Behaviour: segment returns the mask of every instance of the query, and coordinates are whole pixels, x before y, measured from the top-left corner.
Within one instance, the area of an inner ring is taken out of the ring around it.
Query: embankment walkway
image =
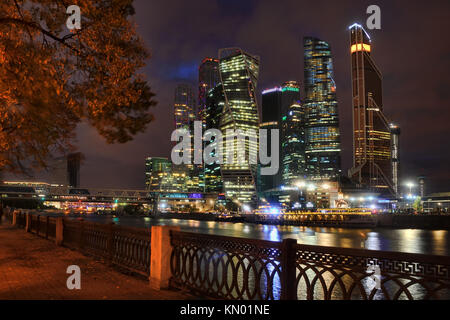
[[[50,300],[57,299],[110,299],[169,300],[196,299],[180,292],[166,290],[156,291],[151,289],[148,281],[124,274],[102,263],[75,251],[55,245],[53,241],[46,240],[11,226],[4,219],[0,229],[0,299]],[[69,265],[78,265],[81,270],[81,290],[71,290],[67,288],[66,282],[70,274],[65,273]]]

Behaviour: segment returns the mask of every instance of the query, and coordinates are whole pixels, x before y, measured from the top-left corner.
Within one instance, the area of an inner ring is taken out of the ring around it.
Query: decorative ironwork
[[[173,248],[171,258],[171,270],[172,274],[171,285],[178,288],[189,289],[203,295],[218,298],[230,299],[269,300],[279,299],[281,290],[281,270],[280,266],[281,252],[281,243],[265,241],[226,237],[205,235],[181,232],[171,232],[171,244]]]
[[[295,240],[285,239],[283,243],[180,232],[171,232],[172,254],[171,258],[172,286],[191,290],[205,296],[228,299],[318,299],[322,300],[339,299],[384,299],[388,300],[407,299],[450,299],[450,280],[449,275],[450,257],[328,247],[297,245]]]
[[[80,251],[98,258],[104,259],[112,264],[123,268],[129,271],[146,276],[150,274],[150,259],[151,247],[150,243],[151,239],[149,230],[119,226],[112,224],[104,224],[82,221],[64,219],[64,236],[63,245]]]
[[[350,299],[377,300],[450,299],[450,257],[366,250],[300,245],[296,245],[296,298],[312,300]],[[378,269],[378,274],[374,271]]]

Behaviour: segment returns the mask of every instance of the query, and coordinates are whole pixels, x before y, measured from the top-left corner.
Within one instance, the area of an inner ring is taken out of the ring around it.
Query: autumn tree
[[[76,126],[85,121],[95,128],[108,143],[124,143],[132,139],[138,133],[144,131],[153,118],[148,109],[157,103],[153,100],[154,95],[139,70],[144,66],[149,55],[136,31],[136,27],[131,17],[135,12],[130,0],[34,0],[1,0],[0,5],[0,171],[24,172],[27,168],[45,167],[51,153],[66,153],[73,148]],[[66,23],[69,16],[66,12],[68,5],[78,5],[81,10],[81,29],[68,30]]]

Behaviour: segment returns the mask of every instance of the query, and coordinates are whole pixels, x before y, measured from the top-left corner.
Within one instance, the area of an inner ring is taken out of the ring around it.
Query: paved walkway
[[[192,297],[178,292],[166,290],[156,291],[150,288],[147,281],[123,274],[78,252],[62,247],[56,246],[53,241],[46,240],[25,232],[24,230],[11,227],[4,219],[0,227],[0,299],[44,299],[48,300],[57,299],[128,299],[171,300],[192,299]],[[65,273],[68,265],[78,265],[81,270],[81,290],[68,290],[66,284],[67,279],[70,275]]]

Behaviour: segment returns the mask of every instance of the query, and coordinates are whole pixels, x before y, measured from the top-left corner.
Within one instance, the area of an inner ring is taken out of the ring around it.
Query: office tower
[[[213,88],[220,82],[219,78],[219,60],[214,58],[206,57],[208,58],[203,59],[199,67],[198,84],[198,100],[197,119],[203,122],[204,127],[205,125],[206,118],[207,98],[208,92]]]
[[[341,152],[339,127],[338,108],[336,94],[336,87],[334,79],[331,49],[328,43],[319,39],[311,37],[304,37],[304,70],[305,92],[306,126],[306,162],[308,175],[311,180],[336,180],[339,176],[341,172],[341,165],[340,152]]]
[[[190,168],[185,165],[173,165],[171,161],[167,158],[159,157],[147,157],[145,164],[145,182],[147,190],[157,192],[198,192],[198,182],[192,180],[190,176]]]
[[[261,118],[260,129],[266,129],[268,132],[267,140],[269,153],[271,149],[271,129],[281,129],[282,107],[282,89],[278,86],[273,88],[267,89],[262,92],[261,111]],[[281,184],[280,169],[276,175],[270,175],[264,176],[260,174],[261,169],[264,165],[258,164],[257,192],[261,192],[277,188]],[[281,143],[278,151],[281,159]],[[280,139],[281,137],[281,132],[280,133]]]
[[[286,186],[293,186],[300,180],[305,179],[307,174],[306,169],[305,149],[306,145],[305,134],[305,111],[300,101],[298,101],[290,106],[288,113],[282,120],[282,132],[283,132],[281,141],[282,155],[281,170],[282,180],[282,184]]]
[[[219,84],[209,90],[206,98],[205,121],[205,129],[220,129],[220,121],[225,102],[224,101],[223,88],[221,84]],[[205,192],[223,192],[223,183],[219,163],[215,163],[210,165],[204,164]],[[217,143],[212,138],[212,141],[205,142],[204,147],[211,146],[211,148],[218,147]],[[215,154],[210,155],[215,157]]]
[[[81,162],[83,157],[81,153],[73,153],[66,156],[60,157],[55,158],[50,161],[49,167],[49,171],[50,175],[48,179],[50,183],[54,184],[63,185],[75,188],[78,188],[80,185],[80,170]]]
[[[355,24],[350,27],[350,46],[352,81],[353,132],[353,167],[349,172],[350,177],[360,185],[385,195],[395,195],[392,172],[391,137],[389,122],[383,113],[382,88],[382,75],[371,56],[372,48],[370,37],[361,25]]]
[[[193,129],[193,122],[195,119],[195,99],[194,92],[191,85],[187,84],[180,84],[175,87],[174,108],[174,113],[175,129],[185,128],[189,130]]]
[[[278,129],[280,140],[279,144],[280,166],[278,174],[274,176],[261,176],[260,181],[260,191],[277,188],[281,185],[291,185],[296,179],[304,177],[305,166],[304,161],[304,114],[300,99],[300,85],[295,81],[288,81],[281,86],[262,91],[262,121],[260,127],[262,129]]]
[[[227,198],[240,204],[252,204],[256,202],[256,164],[251,164],[249,155],[258,155],[258,141],[259,117],[256,96],[256,89],[259,70],[259,57],[251,55],[238,48],[219,49],[219,70],[225,101],[224,108],[220,123],[220,128],[225,140],[234,140],[235,134],[229,134],[228,130],[240,130],[249,134],[250,138],[245,140],[244,152],[245,156],[238,159],[237,149],[238,145],[236,139],[232,145],[234,151],[233,156],[232,163],[224,163],[221,167],[221,171],[224,184],[224,190]],[[225,143],[223,150],[225,156],[230,152],[228,144]]]
[[[395,193],[397,196],[400,192],[399,185],[400,170],[399,147],[399,139],[401,131],[399,126],[398,126],[394,124],[390,124],[391,142],[391,149],[392,171],[392,182]]]
[[[416,179],[418,180],[419,190],[419,195],[421,198],[425,197],[426,193],[425,187],[425,183],[426,177],[424,176],[420,176]]]
[[[160,191],[162,182],[164,177],[170,175],[172,168],[172,164],[170,160],[166,158],[154,157],[147,157],[145,163],[145,182],[147,190],[156,191]]]
[[[191,155],[193,160],[194,155],[193,142],[194,126],[194,122],[196,119],[195,107],[196,103],[192,86],[188,84],[178,84],[175,90],[174,115],[175,121],[175,128],[178,129],[184,128],[190,131],[191,137]],[[187,167],[188,171],[187,173],[190,187],[188,188],[194,191],[204,191],[203,165],[197,164],[189,164]]]
[[[79,151],[78,153],[73,153],[68,155],[67,158],[67,181],[69,186],[75,188],[81,187],[80,186],[80,169],[82,157],[82,155]]]

